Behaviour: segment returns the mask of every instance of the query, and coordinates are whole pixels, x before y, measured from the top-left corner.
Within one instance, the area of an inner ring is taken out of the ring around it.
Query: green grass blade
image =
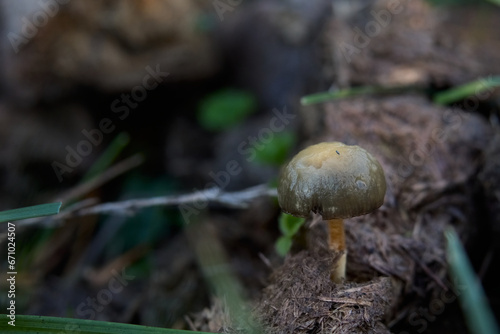
[[[477,80],[466,84],[455,87],[439,93],[434,96],[433,100],[435,104],[442,105],[447,105],[464,99],[470,96],[474,95],[478,95],[483,92],[487,90],[491,90],[492,88],[500,86],[500,76],[494,76],[496,77],[482,78]]]
[[[236,328],[243,329],[245,333],[252,334],[261,334],[260,327],[257,321],[248,310],[247,302],[243,296],[243,288],[238,279],[232,271],[229,265],[229,261],[223,248],[217,239],[208,228],[201,226],[201,222],[196,222],[197,231],[190,230],[190,238],[197,238],[193,242],[200,265],[207,280],[212,287],[216,296],[225,303],[232,323]]]
[[[493,4],[495,4],[499,6],[500,6],[500,0],[486,0],[489,2]]]
[[[447,240],[447,255],[451,273],[455,280],[455,285],[460,288],[459,300],[471,333],[478,334],[498,334],[499,330],[491,309],[488,304],[484,291],[478,278],[475,274],[456,233],[453,229],[448,229],[445,233]]]
[[[59,213],[61,202],[51,203],[32,206],[9,210],[4,211],[0,212],[0,223],[5,222],[18,220],[38,217],[52,215]]]
[[[416,85],[399,85],[397,86],[364,86],[348,88],[329,92],[322,92],[309,95],[302,97],[300,101],[303,106],[319,103],[326,102],[332,100],[354,97],[363,95],[374,94],[392,94],[402,92],[411,91],[419,89]]]
[[[183,330],[169,329],[128,324],[89,320],[28,315],[15,315],[15,327],[8,324],[11,320],[8,315],[2,314],[0,324],[0,333],[6,334],[9,333],[38,333],[57,334],[68,333],[91,334],[101,333],[110,334],[145,333],[158,334],[197,334],[207,334],[209,333]]]
[[[130,142],[130,137],[126,132],[121,132],[116,136],[105,150],[84,176],[83,175],[82,182],[87,181],[91,179],[106,170],[113,162],[117,157]]]
[[[330,92],[322,92],[309,95],[302,97],[300,101],[303,106],[308,105],[325,102],[327,101],[355,96],[360,95],[373,93],[375,87],[371,86],[361,86],[363,87],[348,88]]]

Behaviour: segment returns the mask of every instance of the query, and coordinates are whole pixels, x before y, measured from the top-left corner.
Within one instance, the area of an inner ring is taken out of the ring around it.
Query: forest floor
[[[62,216],[18,223],[18,313],[102,320],[172,328],[231,333],[249,332],[248,326],[261,326],[270,333],[469,333],[458,298],[462,292],[448,272],[445,232],[453,228],[461,237],[495,314],[500,314],[500,293],[498,276],[500,223],[500,91],[488,85],[500,72],[500,7],[485,2],[435,6],[425,1],[312,1],[301,4],[290,1],[250,1],[224,11],[198,0],[164,3],[153,1],[132,5],[110,0],[108,7],[75,1],[67,4],[18,53],[4,57],[4,90],[0,106],[0,209],[5,209],[62,200]],[[373,213],[345,220],[347,239],[347,279],[341,284],[332,283],[328,272],[339,256],[328,249],[325,223],[312,214],[297,235],[290,252],[283,258],[274,246],[281,233],[278,222],[281,212],[273,191],[280,168],[298,150],[321,141],[339,141],[362,146],[379,160],[386,174],[387,190],[384,204]],[[302,96],[332,90],[369,86],[370,94],[359,94],[308,105],[300,104]],[[172,196],[170,205],[124,204],[104,214],[84,211],[102,203],[139,199],[150,200],[156,196]],[[485,88],[444,105],[435,99],[439,93],[481,79]],[[206,200],[213,185],[227,197]],[[236,194],[262,184],[255,192]],[[172,23],[176,17],[183,17],[182,23]]]

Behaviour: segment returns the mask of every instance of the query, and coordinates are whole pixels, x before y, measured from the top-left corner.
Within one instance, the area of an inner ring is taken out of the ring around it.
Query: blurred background
[[[229,192],[263,184],[274,185],[280,166],[303,146],[321,140],[338,140],[375,146],[379,139],[385,145],[373,149],[388,171],[400,169],[403,157],[417,170],[422,166],[410,153],[429,142],[417,136],[426,131],[455,124],[451,118],[432,116],[444,111],[431,102],[435,93],[475,80],[500,75],[500,6],[488,1],[243,0],[237,1],[174,0],[100,1],[66,0],[1,0],[0,105],[0,210],[62,200],[63,210],[76,205],[191,193],[216,185]],[[213,295],[200,267],[195,245],[197,239],[216,235],[247,298],[257,301],[274,264],[283,262],[273,246],[280,233],[277,222],[280,211],[275,199],[261,196],[244,209],[232,209],[218,203],[199,210],[191,217],[211,227],[204,234],[187,232],[185,217],[178,207],[145,208],[128,215],[115,214],[90,215],[17,227],[17,313],[115,321],[173,328],[191,328],[187,317],[210,307]],[[483,244],[473,255],[489,283],[499,277],[486,275],[499,256],[493,238],[498,234],[498,130],[499,92],[492,89],[472,101],[462,99],[454,106],[478,117],[461,123],[451,144],[428,150],[425,159],[450,157],[425,168],[441,170],[440,179],[427,176],[390,176],[389,208],[401,206],[416,216],[428,202],[407,204],[423,187],[405,188],[411,184],[444,182],[438,197],[428,200],[438,206],[441,194],[466,194],[467,199],[445,213],[457,222],[462,216],[483,222],[479,228],[456,222],[471,245]],[[324,106],[303,107],[300,98],[316,92],[374,85],[401,88],[400,100],[364,100]],[[418,301],[404,303],[413,309],[427,303],[435,288],[414,271],[408,280],[422,285],[407,297]],[[464,324],[452,322],[461,314],[455,303],[437,321],[428,321],[428,328],[436,333]],[[418,330],[407,318],[408,313],[393,315],[388,322],[394,328]],[[385,108],[406,121],[404,128],[395,123],[378,124]],[[495,310],[500,306],[495,283],[488,292]],[[371,118],[356,114],[356,110],[367,110]],[[349,120],[362,130],[343,124]],[[2,308],[7,301],[4,294],[0,298]],[[472,185],[473,190],[464,191],[463,185]],[[438,260],[424,259],[437,266]]]

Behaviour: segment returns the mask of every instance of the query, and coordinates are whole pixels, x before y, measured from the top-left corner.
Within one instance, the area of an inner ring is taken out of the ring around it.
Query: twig
[[[36,223],[52,223],[68,218],[100,214],[127,215],[132,215],[141,209],[150,207],[161,206],[175,206],[179,205],[204,202],[209,203],[217,203],[232,208],[247,208],[251,201],[263,196],[276,197],[277,193],[276,188],[270,188],[265,184],[256,186],[235,192],[225,192],[219,188],[211,188],[184,195],[177,195],[156,197],[140,199],[134,199],[116,202],[111,202],[88,206],[90,199],[81,202],[81,206],[77,203],[71,207],[61,211],[58,215],[48,217],[40,219],[31,219],[18,222],[18,226],[27,225],[32,225]]]
[[[401,248],[423,269],[425,273],[439,285],[444,291],[448,291],[449,287],[442,281],[440,277],[433,273],[429,267],[416,255],[408,249],[406,249],[406,247]]]
[[[17,226],[25,226],[39,224],[48,224],[62,220],[75,215],[74,213],[80,211],[84,208],[93,205],[97,202],[97,198],[90,198],[74,203],[71,202],[87,194],[120,175],[138,166],[143,163],[144,159],[141,154],[136,154],[112,166],[101,174],[87,182],[79,185],[67,191],[56,196],[54,199],[61,202],[66,206],[58,215],[49,217],[40,217],[22,220],[17,221]],[[71,203],[69,207],[67,203]]]
[[[68,191],[57,196],[56,200],[66,203],[82,196],[101,186],[106,183],[120,175],[125,173],[130,170],[138,166],[143,163],[144,159],[141,154],[135,154],[111,167],[98,176],[92,179],[88,182],[81,184],[74,188]]]
[[[358,305],[367,306],[372,306],[372,303],[368,301],[354,299],[352,298],[348,298],[328,297],[321,297],[321,296],[317,298],[322,301],[329,302],[344,304]]]
[[[247,208],[250,201],[263,196],[276,196],[276,189],[271,189],[265,184],[246,189],[241,191],[233,192],[224,192],[219,188],[212,188],[185,195],[175,196],[166,196],[141,199],[135,199],[117,202],[106,203],[86,208],[76,212],[75,215],[80,216],[95,214],[129,214],[143,208],[158,206],[169,206],[193,203],[206,202],[218,203],[233,208]]]
[[[379,285],[380,283],[378,280],[377,282],[365,284],[365,285],[355,287],[340,291],[337,294],[337,295],[342,294],[347,294],[355,292],[357,292],[367,289],[365,290],[372,291],[376,289],[372,287]]]

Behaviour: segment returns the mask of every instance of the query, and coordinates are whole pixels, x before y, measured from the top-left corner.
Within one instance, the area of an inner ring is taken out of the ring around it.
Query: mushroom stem
[[[329,237],[329,249],[341,253],[341,255],[334,268],[332,267],[331,278],[334,282],[339,283],[345,279],[346,257],[345,236],[343,219],[332,219],[328,221]]]

